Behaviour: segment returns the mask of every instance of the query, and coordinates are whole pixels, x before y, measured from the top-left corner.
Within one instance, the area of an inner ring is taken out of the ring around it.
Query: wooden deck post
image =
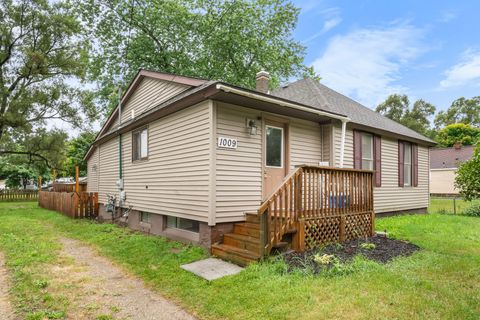
[[[39,187],[39,191],[41,191],[42,181],[42,176],[39,176],[38,182],[39,184],[38,189]]]
[[[75,191],[78,195],[79,189],[79,168],[77,164],[75,167]]]
[[[266,248],[268,241],[267,239],[269,231],[268,230],[268,211],[264,212],[265,213],[260,214],[260,256],[262,260],[268,253],[267,251],[266,253]]]
[[[346,241],[345,240],[346,236],[345,229],[346,221],[346,217],[343,213],[340,218],[339,234],[339,238],[340,242]]]
[[[295,224],[296,232],[293,237],[292,240],[292,249],[296,251],[302,252],[305,251],[305,220],[303,219],[299,219]]]

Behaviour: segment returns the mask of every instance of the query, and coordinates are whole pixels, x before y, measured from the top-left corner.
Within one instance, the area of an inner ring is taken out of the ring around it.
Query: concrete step
[[[233,233],[228,233],[230,234],[225,234],[224,237],[223,244],[228,245],[242,249],[244,249],[260,254],[260,239],[258,238],[252,237],[250,236]]]
[[[260,255],[251,251],[224,244],[214,244],[211,248],[211,254],[220,258],[237,264],[243,266],[245,266],[251,263],[259,260]]]

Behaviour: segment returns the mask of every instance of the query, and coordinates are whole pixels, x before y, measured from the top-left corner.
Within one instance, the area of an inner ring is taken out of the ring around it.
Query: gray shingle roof
[[[431,169],[450,168],[458,168],[459,164],[468,160],[472,158],[474,151],[475,146],[462,146],[459,150],[454,147],[448,148],[437,148],[431,149],[430,154],[430,165]]]
[[[341,94],[310,78],[306,78],[292,83],[276,90],[270,94],[304,104],[323,110],[343,114],[349,117],[353,123],[362,125],[423,141],[430,143],[434,143],[432,140],[382,115]]]

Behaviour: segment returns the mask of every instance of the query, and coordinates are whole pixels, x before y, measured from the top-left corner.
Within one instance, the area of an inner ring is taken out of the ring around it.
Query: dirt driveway
[[[14,314],[14,310],[12,306],[10,301],[8,292],[9,284],[7,271],[5,265],[4,266],[5,260],[3,255],[0,251],[0,319],[5,320],[11,320],[16,319]]]

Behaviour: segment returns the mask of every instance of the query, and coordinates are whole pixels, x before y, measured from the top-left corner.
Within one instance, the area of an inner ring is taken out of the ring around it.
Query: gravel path
[[[60,240],[63,245],[61,256],[71,260],[53,271],[57,280],[64,283],[69,283],[75,287],[72,303],[69,307],[68,319],[89,319],[100,314],[109,314],[115,319],[143,319],[147,320],[160,319],[195,319],[193,317],[174,304],[148,288],[143,282],[129,275],[113,264],[107,259],[96,254],[94,250],[78,241],[64,238]]]
[[[5,265],[5,260],[3,255],[0,251],[0,319],[5,320],[12,320],[16,319],[15,317],[14,310],[9,299],[8,289],[9,287],[8,278],[8,274]]]

